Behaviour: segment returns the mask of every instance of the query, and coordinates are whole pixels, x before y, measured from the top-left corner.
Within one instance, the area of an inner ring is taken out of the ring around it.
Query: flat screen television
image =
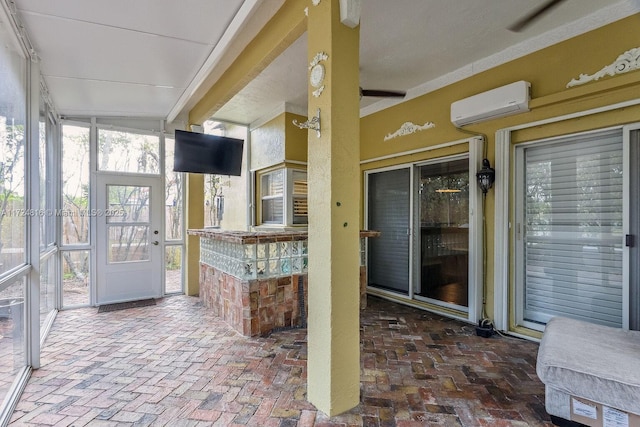
[[[244,140],[187,131],[175,130],[174,166],[173,170],[179,172],[185,172],[241,176],[243,147]]]

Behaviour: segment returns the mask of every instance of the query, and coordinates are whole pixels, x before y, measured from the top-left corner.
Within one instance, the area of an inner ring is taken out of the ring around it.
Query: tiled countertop
[[[191,235],[195,235],[216,240],[224,241],[243,244],[262,243],[270,243],[282,241],[291,241],[308,240],[308,235],[307,231],[257,231],[253,232],[243,231],[235,231],[215,229],[190,229],[186,232]],[[360,237],[379,237],[380,231],[360,230]]]

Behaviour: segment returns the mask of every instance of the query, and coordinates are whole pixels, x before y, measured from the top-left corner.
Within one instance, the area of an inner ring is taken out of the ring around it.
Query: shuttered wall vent
[[[294,216],[308,216],[308,202],[306,198],[302,199],[302,198],[298,199],[294,198],[293,201]]]
[[[296,195],[305,195],[305,197],[308,193],[308,190],[307,181],[295,180],[293,183],[293,194]]]

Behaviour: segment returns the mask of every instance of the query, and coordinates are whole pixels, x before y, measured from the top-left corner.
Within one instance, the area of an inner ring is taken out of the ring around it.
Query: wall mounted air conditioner
[[[531,83],[523,81],[519,81],[510,84],[472,96],[455,102],[451,104],[451,122],[457,127],[529,111],[530,89]]]

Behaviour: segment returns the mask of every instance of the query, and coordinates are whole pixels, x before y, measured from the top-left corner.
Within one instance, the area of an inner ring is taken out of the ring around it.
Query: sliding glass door
[[[627,243],[629,252],[628,260],[629,270],[629,309],[630,313],[629,324],[630,329],[635,330],[640,330],[640,125],[636,125],[625,134],[629,141],[629,154],[628,158],[629,178],[629,192],[630,196],[629,211],[629,226],[626,232],[630,236]]]
[[[419,225],[419,277],[415,289],[415,296],[440,305],[452,305],[457,309],[465,310],[469,304],[469,191],[469,162],[467,158],[445,161],[417,166]]]
[[[516,235],[518,311],[518,320],[527,326],[540,329],[552,316],[565,316],[615,327],[623,327],[625,293],[623,275],[624,240],[623,227],[624,176],[622,131],[619,129],[571,136],[552,141],[524,145],[516,149],[517,177]]]

